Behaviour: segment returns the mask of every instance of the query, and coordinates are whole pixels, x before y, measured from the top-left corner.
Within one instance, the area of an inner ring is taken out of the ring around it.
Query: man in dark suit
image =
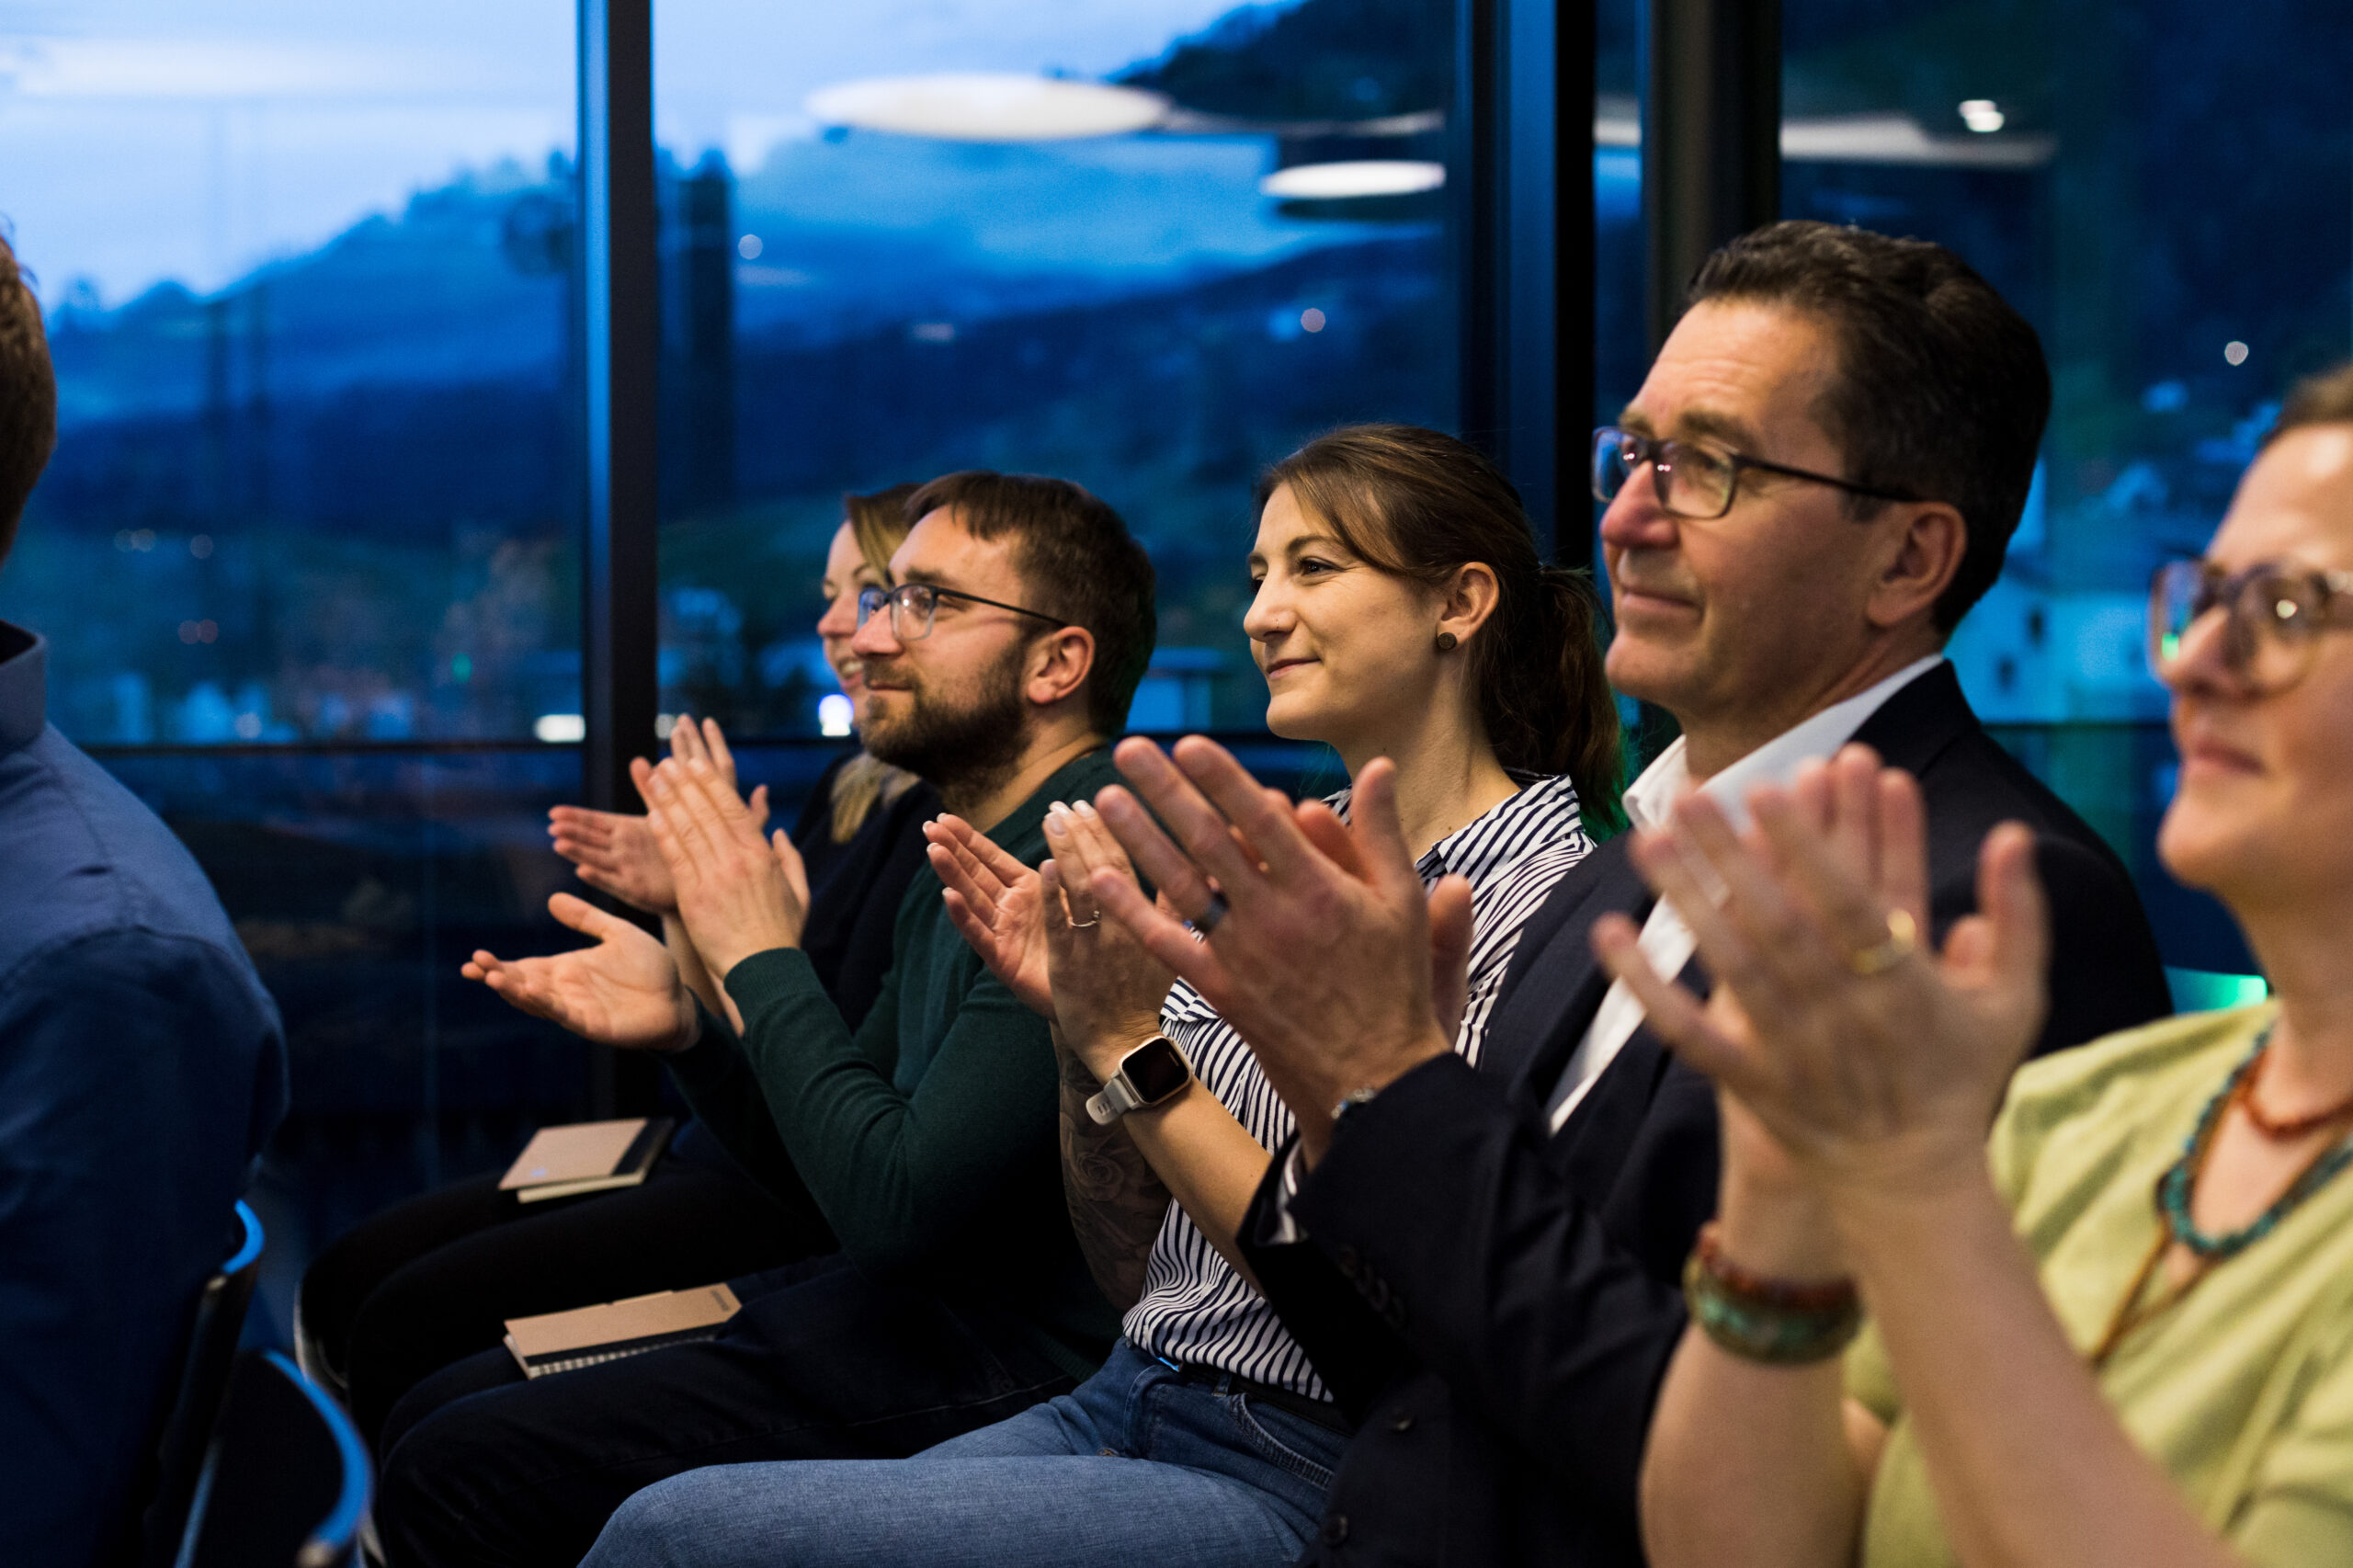
[[[1655,967],[1705,992],[1680,915],[1650,897],[1620,839],[1593,853],[1528,924],[1478,1067],[1448,1051],[1444,975],[1427,955],[1456,949],[1468,901],[1439,889],[1426,903],[1394,837],[1379,765],[1365,771],[1348,829],[1279,809],[1217,747],[1191,739],[1171,759],[1131,740],[1119,761],[1184,850],[1115,790],[1103,810],[1177,910],[1213,932],[1200,943],[1132,900],[1108,900],[1245,1036],[1302,1127],[1258,1191],[1242,1236],[1258,1280],[1360,1428],[1335,1480],[1316,1557],[1331,1563],[1641,1562],[1635,1484],[1656,1387],[1685,1324],[1681,1267],[1717,1196],[1717,1108],[1711,1085],[1670,1057],[1591,954],[1587,928],[1604,912],[1630,915]],[[1684,793],[1705,789],[1736,815],[1748,788],[1789,778],[1855,741],[1920,777],[1929,818],[1933,938],[1973,908],[1976,846],[2000,820],[2033,827],[2055,927],[2052,1014],[2040,1049],[2073,1044],[2166,1011],[2163,970],[2124,867],[2090,829],[1984,733],[1939,651],[1957,620],[1994,581],[2024,502],[2049,402],[2049,377],[2030,326],[1941,247],[1816,224],[1779,223],[1728,245],[1695,280],[1690,305],[1617,428],[1597,435],[1594,474],[1618,629],[1608,663],[1615,685],[1673,713],[1683,733],[1627,792],[1634,825],[1655,824]],[[1233,854],[1229,822],[1257,854]]]

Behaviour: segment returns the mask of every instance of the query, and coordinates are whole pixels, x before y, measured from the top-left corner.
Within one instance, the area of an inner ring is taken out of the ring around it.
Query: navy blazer
[[[1630,1038],[1557,1137],[1547,1130],[1544,1103],[1610,984],[1586,941],[1592,919],[1611,910],[1643,921],[1653,902],[1620,838],[1599,847],[1562,882],[1525,929],[1476,1070],[1451,1055],[1420,1066],[1347,1117],[1290,1206],[1310,1239],[1275,1243],[1278,1158],[1245,1221],[1242,1244],[1270,1301],[1359,1429],[1341,1462],[1309,1561],[1337,1564],[1641,1563],[1635,1487],[1651,1408],[1685,1322],[1679,1270],[1717,1196],[1718,1135],[1713,1088],[1642,1027]],[[1948,664],[1921,676],[1891,698],[1855,736],[1920,778],[1927,805],[1934,935],[1973,909],[1977,848],[1993,825],[2016,818],[2032,826],[2055,929],[2052,1012],[2037,1051],[2081,1042],[2170,1010],[2157,951],[2124,865],[2087,825],[1983,731]],[[1695,960],[1682,979],[1703,993],[1709,982]]]

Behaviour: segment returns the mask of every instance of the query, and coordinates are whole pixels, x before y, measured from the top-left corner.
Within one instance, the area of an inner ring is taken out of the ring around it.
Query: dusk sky
[[[83,283],[111,306],[167,278],[206,291],[275,256],[308,250],[372,210],[395,210],[411,192],[511,158],[532,169],[574,140],[574,6],[562,0],[409,0],[395,10],[260,0],[17,0],[0,8],[0,213],[51,304]],[[747,175],[772,143],[814,131],[801,108],[813,89],[858,77],[946,70],[1054,70],[1094,76],[1150,57],[1233,8],[1226,0],[865,0],[854,6],[801,0],[663,0],[656,11],[657,137],[684,158],[718,146]]]

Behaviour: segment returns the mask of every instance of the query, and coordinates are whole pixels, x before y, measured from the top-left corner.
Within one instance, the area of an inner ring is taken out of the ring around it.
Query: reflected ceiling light
[[[1129,87],[1008,73],[947,73],[858,80],[819,89],[806,99],[807,113],[823,124],[947,140],[983,142],[1027,142],[1113,136],[1147,129],[1163,121],[1172,106],[1164,96]]]
[[[2006,124],[2006,116],[1994,101],[1989,99],[1973,99],[1961,102],[1958,107],[1961,117],[1971,131],[1983,134],[1999,131]]]
[[[1262,178],[1259,187],[1263,195],[1280,199],[1322,200],[1413,194],[1437,189],[1445,185],[1445,165],[1434,161],[1406,160],[1353,160],[1299,165],[1280,169]]]

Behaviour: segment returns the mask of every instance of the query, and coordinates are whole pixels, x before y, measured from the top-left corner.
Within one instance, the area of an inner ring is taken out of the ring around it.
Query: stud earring
[[[1436,647],[1438,652],[1443,653],[1451,651],[1458,646],[1458,638],[1452,632],[1441,631],[1436,637]]]

